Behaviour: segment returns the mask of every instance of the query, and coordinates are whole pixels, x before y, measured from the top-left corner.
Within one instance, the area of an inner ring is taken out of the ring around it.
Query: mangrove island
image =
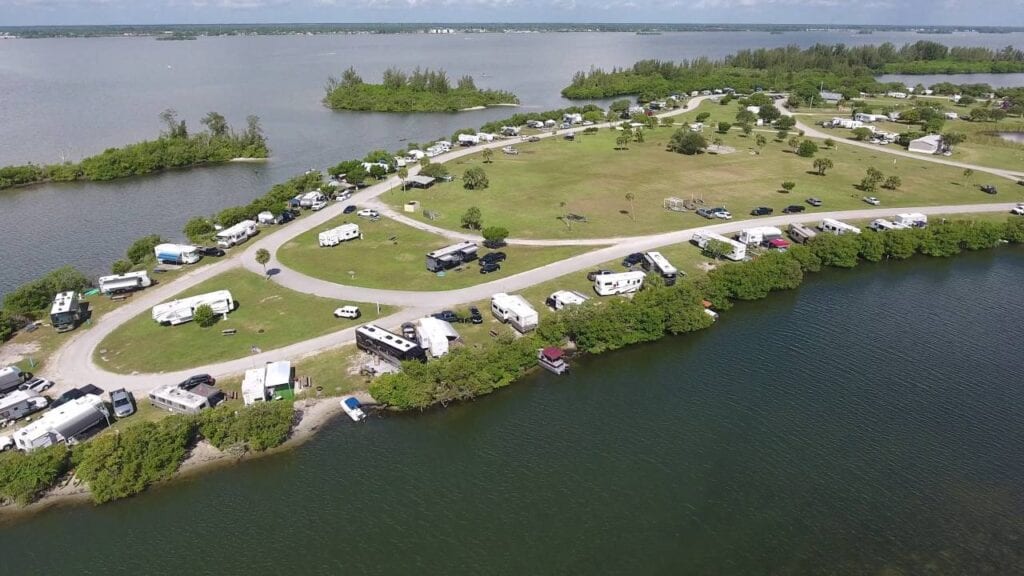
[[[351,66],[343,74],[340,80],[332,77],[327,82],[324,102],[330,109],[341,110],[387,112],[453,112],[468,109],[500,105],[519,105],[518,97],[507,91],[478,89],[472,77],[468,75],[462,76],[453,87],[445,71],[416,68],[411,74],[391,67],[384,72],[381,84],[367,84]]]

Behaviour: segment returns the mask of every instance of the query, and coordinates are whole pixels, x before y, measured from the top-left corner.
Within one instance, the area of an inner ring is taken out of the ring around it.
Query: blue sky
[[[300,22],[675,22],[701,23],[827,23],[1024,26],[1024,0],[621,0],[0,0],[0,25]]]

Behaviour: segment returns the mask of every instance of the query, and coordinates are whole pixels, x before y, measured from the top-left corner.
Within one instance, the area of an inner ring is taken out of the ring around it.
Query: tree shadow
[[[266,274],[267,278],[275,276],[281,273],[281,269],[277,268],[271,268],[267,270],[266,269]]]

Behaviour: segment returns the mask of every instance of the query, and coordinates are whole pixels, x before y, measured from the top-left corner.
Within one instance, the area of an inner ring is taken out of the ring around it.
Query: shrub
[[[809,140],[803,140],[799,145],[797,150],[797,154],[802,157],[806,157],[809,158],[814,156],[818,151],[818,146],[813,141]]]
[[[482,234],[486,244],[490,246],[502,246],[509,235],[509,231],[505,228],[496,226],[490,226],[483,229]]]
[[[467,210],[463,215],[461,219],[461,224],[463,228],[474,230],[479,230],[482,226],[482,214],[479,208],[474,206],[467,209]]]
[[[294,405],[289,401],[270,402],[258,403],[250,407],[240,408],[224,405],[202,412],[197,418],[199,433],[213,445],[220,449],[243,444],[248,450],[261,451],[278,446],[287,439],[294,421]]]
[[[435,178],[441,178],[449,175],[450,173],[449,169],[444,164],[434,163],[430,163],[422,166],[420,173],[422,175]]]
[[[845,268],[851,268],[857,266],[860,246],[857,236],[852,234],[836,235],[822,232],[809,242],[810,249],[821,259],[822,265]]]
[[[217,322],[218,317],[214,312],[211,306],[207,304],[201,304],[194,310],[193,319],[200,327],[205,328],[212,326]]]
[[[15,452],[0,455],[0,496],[13,501],[21,506],[35,501],[43,492],[52,487],[66,474],[70,466],[70,452],[64,443],[39,449],[29,453]]]
[[[694,155],[706,149],[708,144],[703,135],[697,132],[693,132],[686,128],[681,128],[671,135],[668,150],[688,155]]]
[[[126,251],[126,257],[133,265],[141,263],[150,259],[155,258],[154,247],[164,241],[160,236],[155,234],[146,236],[135,241]]]
[[[466,170],[462,178],[464,187],[465,189],[474,190],[481,190],[489,187],[489,181],[485,172],[482,167],[475,166]]]
[[[83,274],[71,266],[65,266],[52,271],[41,278],[20,286],[5,296],[2,308],[10,314],[17,316],[35,317],[39,313],[48,309],[55,294],[66,291],[81,291],[90,285],[89,279]]]
[[[723,134],[728,132],[732,128],[732,123],[722,121],[718,123],[718,132]]]
[[[194,217],[186,223],[183,230],[187,238],[193,243],[200,244],[209,239],[215,230],[212,222],[208,219],[204,217]]]
[[[794,181],[785,181],[781,183],[781,185],[782,189],[786,191],[787,193],[792,191],[795,188],[796,184]]]
[[[128,272],[132,269],[133,265],[130,261],[124,259],[119,259],[112,263],[111,269],[112,273],[117,275],[124,274]]]

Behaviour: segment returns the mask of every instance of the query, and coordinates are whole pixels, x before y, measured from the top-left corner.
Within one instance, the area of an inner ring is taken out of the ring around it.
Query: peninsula
[[[473,78],[468,75],[462,76],[453,88],[445,70],[416,69],[408,74],[392,67],[385,71],[380,84],[368,84],[350,67],[343,74],[340,80],[332,77],[328,80],[324,104],[332,109],[341,110],[387,112],[452,112],[483,107],[502,105],[519,105],[518,97],[507,91],[478,89]]]

